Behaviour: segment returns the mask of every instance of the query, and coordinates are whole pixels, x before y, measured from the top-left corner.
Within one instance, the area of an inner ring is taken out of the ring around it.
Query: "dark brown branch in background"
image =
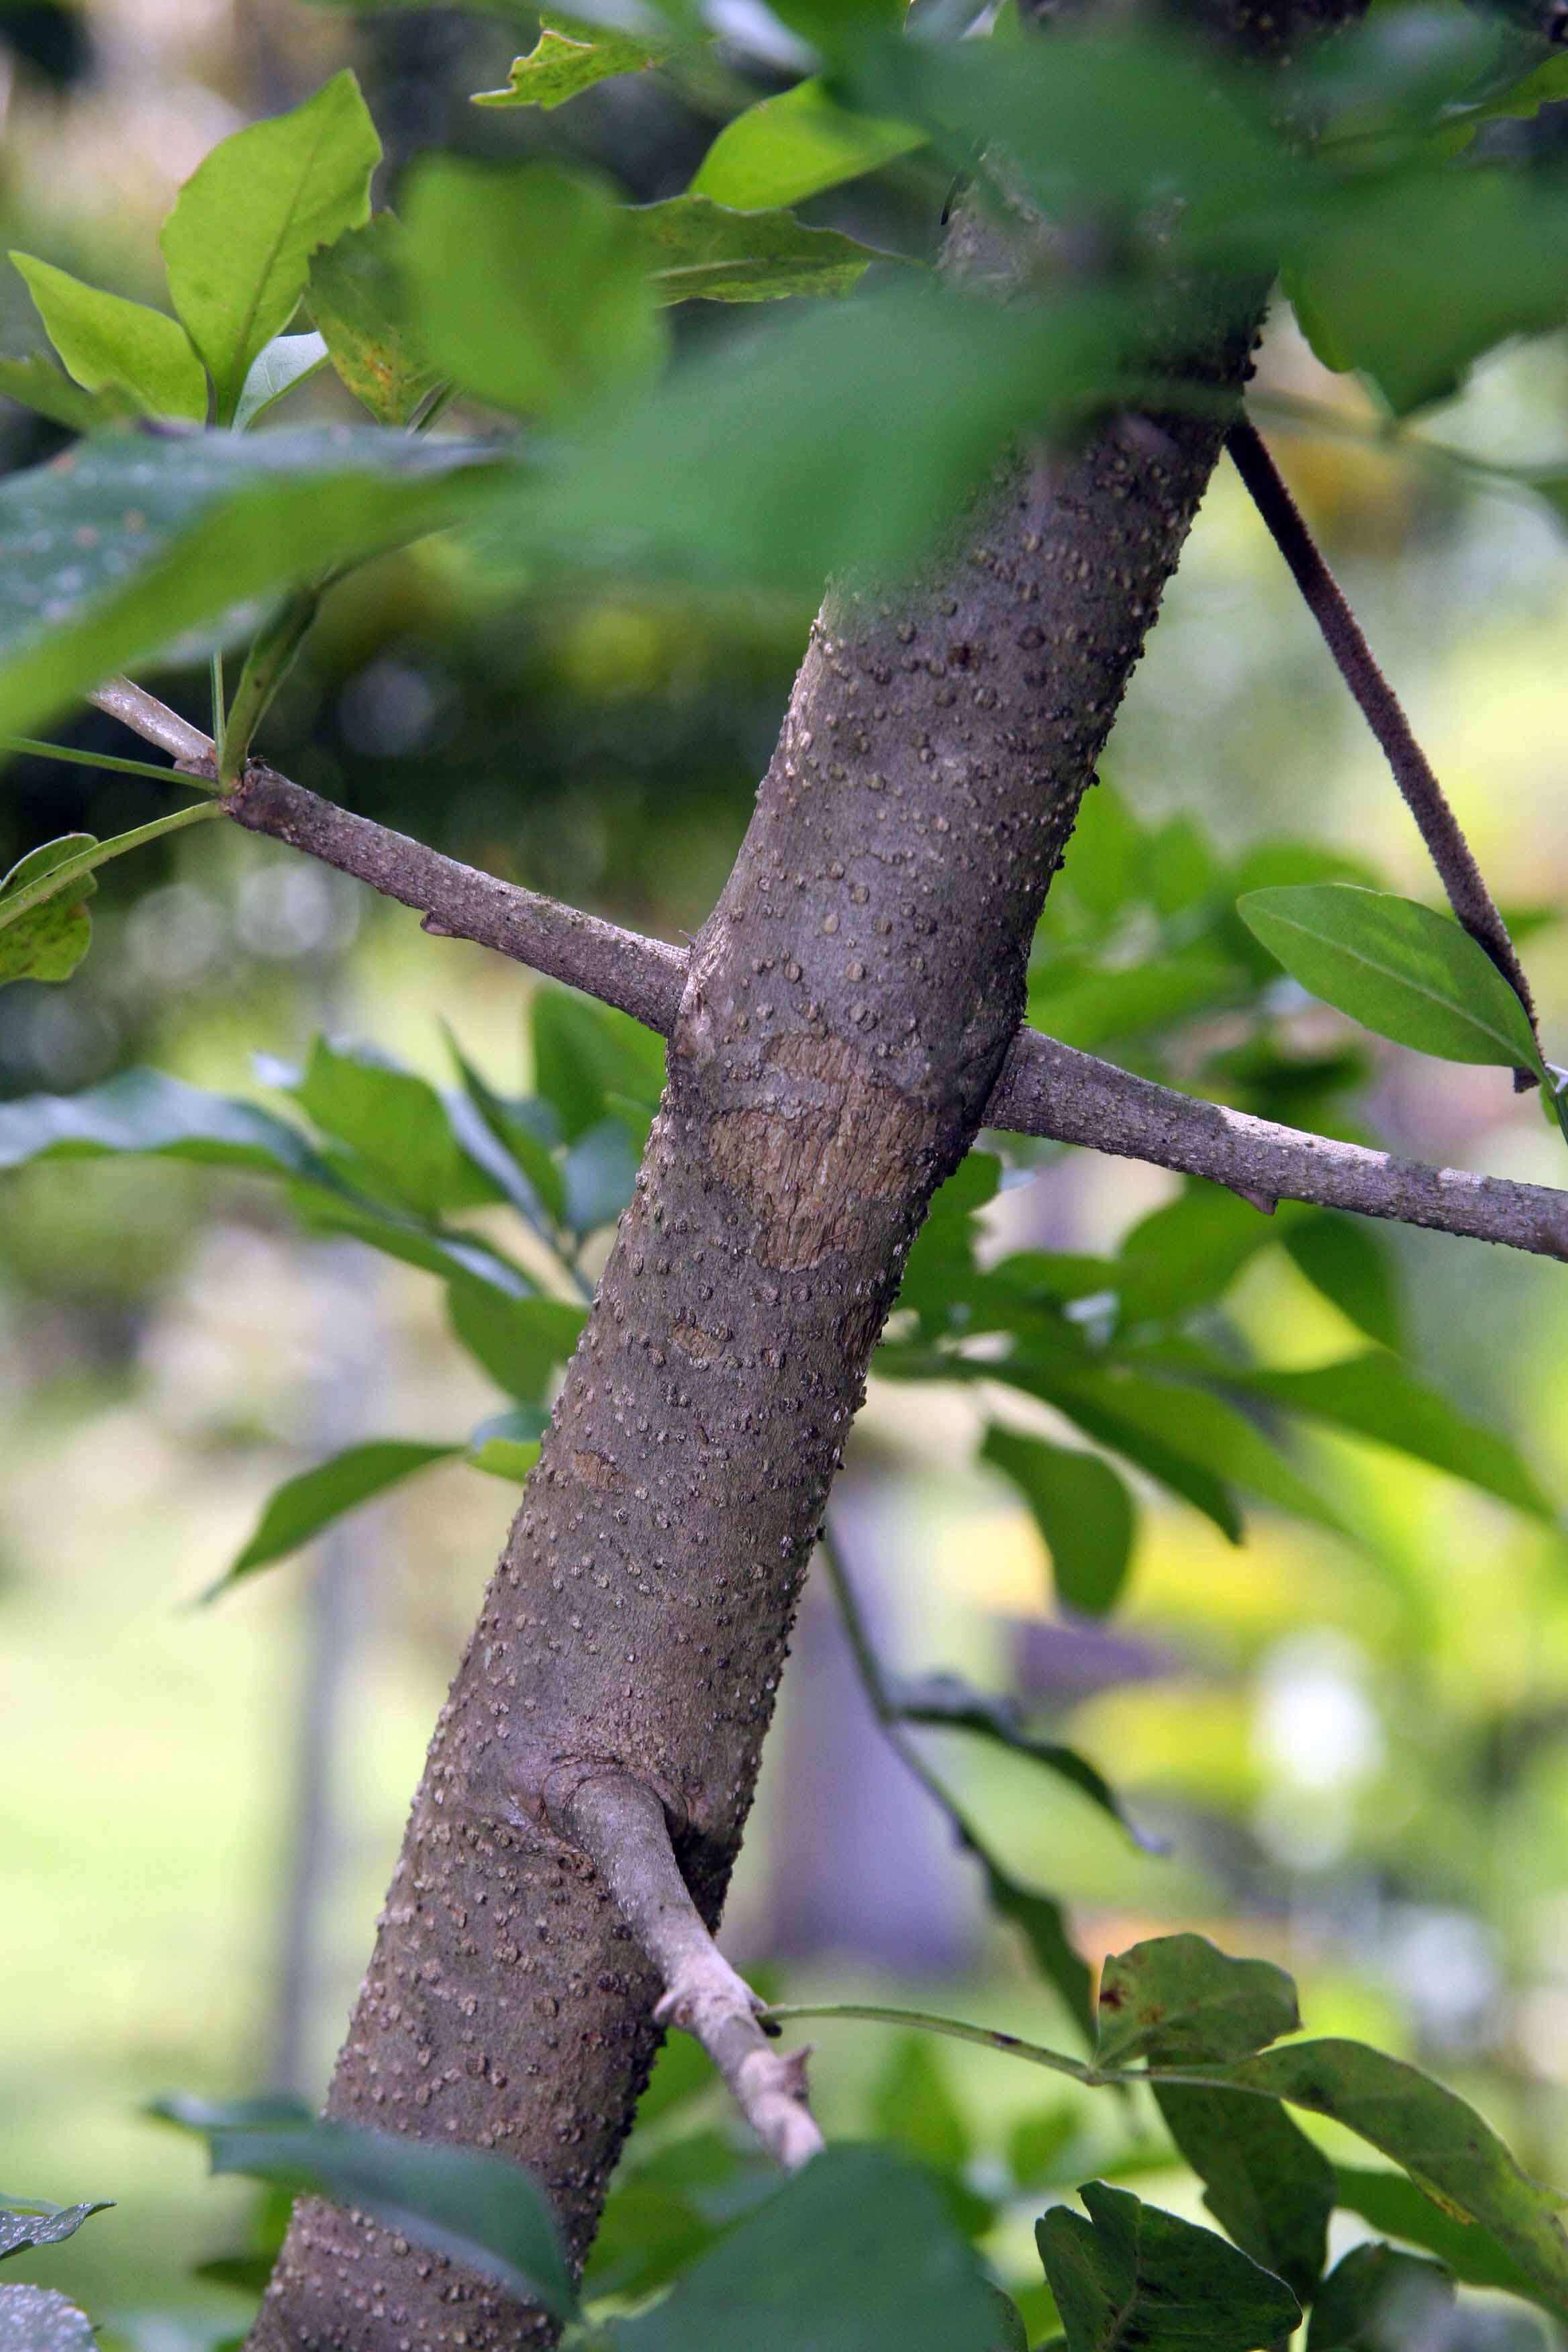
[[[985,1112],[984,1126],[1058,1140],[1206,1178],[1263,1202],[1286,1198],[1409,1223],[1568,1260],[1568,1192],[1427,1166],[1289,1128],[1184,1095],[1023,1027],[1016,1034]],[[232,814],[249,830],[279,838],[422,914],[426,929],[487,947],[620,1008],[664,1036],[673,1029],[688,965],[685,951],[601,920],[464,865],[324,801],[268,769],[252,768],[232,798]],[[192,768],[213,771],[209,741],[142,689],[116,679],[93,700]]]
[[[1530,986],[1499,909],[1438,780],[1413,734],[1408,719],[1256,427],[1244,418],[1230,426],[1226,447],[1318,624],[1326,646],[1385,755],[1446,890],[1453,912],[1512,987],[1535,1030],[1535,1012]],[[1533,1072],[1516,1070],[1515,1084],[1521,1092],[1538,1083]]]

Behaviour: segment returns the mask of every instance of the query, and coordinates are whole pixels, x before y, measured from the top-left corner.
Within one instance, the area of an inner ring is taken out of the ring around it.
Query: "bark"
[[[440,1720],[329,2106],[371,2125],[502,2150],[545,2182],[574,2252],[584,2252],[654,2051],[656,1980],[585,1858],[551,1829],[577,1779],[621,1770],[658,1793],[702,1916],[716,1921],[745,1818],[803,1576],[874,1348],[929,1196],[969,1147],[1022,1013],[1027,944],[1085,786],[1220,447],[1222,425],[1176,416],[1016,474],[972,541],[900,599],[845,593],[824,607],[731,881],[694,950],[669,1046],[667,1090],[636,1188],[511,1537]],[[498,2346],[548,2334],[546,2322],[353,2215],[310,2203],[299,2210],[253,2340],[255,2347]],[[1240,387],[1245,345],[1216,359],[1213,379]]]

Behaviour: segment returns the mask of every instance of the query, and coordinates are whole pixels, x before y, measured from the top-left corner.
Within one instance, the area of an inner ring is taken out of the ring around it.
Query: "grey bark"
[[[1022,1013],[1026,950],[1047,884],[1221,444],[1220,422],[1170,416],[1153,433],[1105,431],[1078,454],[1016,473],[965,544],[900,598],[839,594],[819,617],[731,878],[693,951],[669,1045],[667,1088],[641,1172],[510,1539],[437,1727],[377,1943],[330,2096],[331,2112],[387,2128],[503,2150],[545,2183],[574,2252],[584,2252],[654,2050],[657,1983],[587,1861],[547,1825],[574,1776],[612,1768],[658,1793],[702,1916],[716,1920],[744,1822],[804,1570],[905,1255],[931,1197],[974,1136]],[[252,2341],[255,2349],[512,2345],[549,2331],[489,2289],[346,2213],[310,2203],[300,2209]],[[1210,381],[1239,389],[1246,339],[1215,357]]]

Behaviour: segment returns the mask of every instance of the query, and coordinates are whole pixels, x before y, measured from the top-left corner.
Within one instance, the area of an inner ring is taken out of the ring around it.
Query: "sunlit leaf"
[[[92,923],[85,902],[97,887],[92,873],[84,873],[55,894],[6,920],[6,902],[79,855],[96,846],[94,836],[75,833],[43,845],[22,858],[0,882],[0,986],[17,980],[60,982],[69,978],[89,948]]]
[[[218,423],[233,419],[251,363],[288,323],[303,290],[312,253],[368,217],[370,177],[381,156],[381,146],[353,72],[344,69],[297,109],[236,131],[212,151],[184,185],[160,236],[174,307],[214,379]]]
[[[471,1466],[492,1475],[518,1483],[525,1480],[539,1458],[542,1435],[549,1417],[541,1408],[523,1407],[489,1420],[471,1432],[466,1458]]]
[[[1410,899],[1342,884],[1252,891],[1238,902],[1238,910],[1253,931],[1302,986],[1376,1033],[1425,1053],[1461,1062],[1535,1067],[1536,1049],[1523,1005],[1484,951],[1456,921]]]
[[[382,213],[363,226],[350,230],[312,258],[307,294],[309,306],[340,380],[382,425],[405,426],[439,379],[417,345],[408,316],[405,232],[393,215]]]
[[[611,29],[595,32],[588,39],[580,31],[542,11],[540,35],[532,51],[513,60],[507,87],[474,93],[474,103],[486,106],[555,108],[604,79],[656,68],[668,52],[660,43]]]
[[[246,429],[289,391],[319,372],[327,363],[328,352],[323,338],[317,332],[276,336],[255,359],[247,375],[234,417],[236,429]]]
[[[789,205],[876,170],[922,144],[926,134],[911,124],[850,112],[834,103],[821,81],[805,79],[773,98],[763,100],[730,122],[711,144],[691,184],[690,193],[746,212]]]
[[[609,187],[548,162],[506,170],[446,156],[426,162],[412,184],[407,207],[406,255],[419,340],[439,371],[495,406],[531,415],[574,416],[605,395],[646,379],[658,366],[665,350],[665,327],[658,320],[638,232]]]
[[[816,2158],[678,2277],[668,2299],[637,2318],[611,2320],[607,2334],[620,2352],[994,2352],[996,2321],[993,2296],[974,2254],[948,2217],[935,2185],[905,2160],[879,2147],[837,2147]]]
[[[1128,1575],[1135,1524],[1133,1502],[1120,1476],[1096,1455],[1058,1446],[994,1425],[986,1433],[980,1457],[1003,1472],[1025,1497],[1050,1553],[1058,1599],[1067,1606],[1096,1616],[1115,1606]]]
[[[253,1534],[208,1597],[297,1550],[330,1525],[419,1470],[461,1453],[461,1446],[424,1442],[374,1441],[350,1448],[284,1483],[270,1496]]]
[[[140,303],[95,289],[46,262],[15,251],[9,257],[23,278],[53,344],[72,377],[89,393],[121,386],[151,414],[204,421],[207,415],[208,393],[205,371],[184,328],[173,318]]]
[[[1291,2334],[1302,2315],[1290,2288],[1219,2237],[1102,2182],[1089,2182],[1079,2191],[1090,2217],[1087,2221],[1063,2205],[1051,2209],[1035,2226],[1039,2252],[1073,2352],[1178,2352],[1178,2347],[1204,2352],[1256,2352]]]

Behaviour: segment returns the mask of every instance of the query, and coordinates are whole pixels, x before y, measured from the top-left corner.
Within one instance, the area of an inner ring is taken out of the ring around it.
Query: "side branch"
[[[984,1126],[1058,1140],[1208,1178],[1251,1198],[1300,1200],[1568,1260],[1568,1192],[1429,1166],[1314,1135],[1185,1096],[1025,1028],[1016,1033],[984,1115]],[[253,765],[222,805],[240,825],[288,843],[422,914],[426,930],[478,943],[613,1004],[667,1037],[674,1025],[688,965],[684,950],[625,929],[467,866],[332,804],[265,767]],[[117,679],[93,700],[191,768],[215,774],[211,742],[142,689]]]
[[[1446,890],[1453,912],[1512,987],[1535,1029],[1535,1013],[1530,986],[1505,924],[1440,782],[1414,736],[1408,719],[1258,431],[1244,418],[1228,430],[1226,448],[1322,634],[1329,651],[1384,751]],[[1519,1072],[1515,1083],[1534,1086],[1533,1073]]]
[[[987,1108],[986,1125],[1037,1135],[1204,1177],[1263,1202],[1291,1199],[1504,1244],[1568,1261],[1568,1192],[1415,1162],[1291,1128],[1179,1093],[1031,1031],[1018,1032]]]
[[[797,2169],[825,2145],[807,2103],[804,2050],[786,2055],[776,2052],[758,2019],[764,2005],[721,1955],[695,1905],[677,1863],[662,1803],[650,1789],[629,1775],[605,1769],[582,1779],[548,1807],[552,1826],[588,1856],[620,1913],[665,1984],[655,2021],[689,2031],[705,2048],[760,2142],[786,2170]]]

